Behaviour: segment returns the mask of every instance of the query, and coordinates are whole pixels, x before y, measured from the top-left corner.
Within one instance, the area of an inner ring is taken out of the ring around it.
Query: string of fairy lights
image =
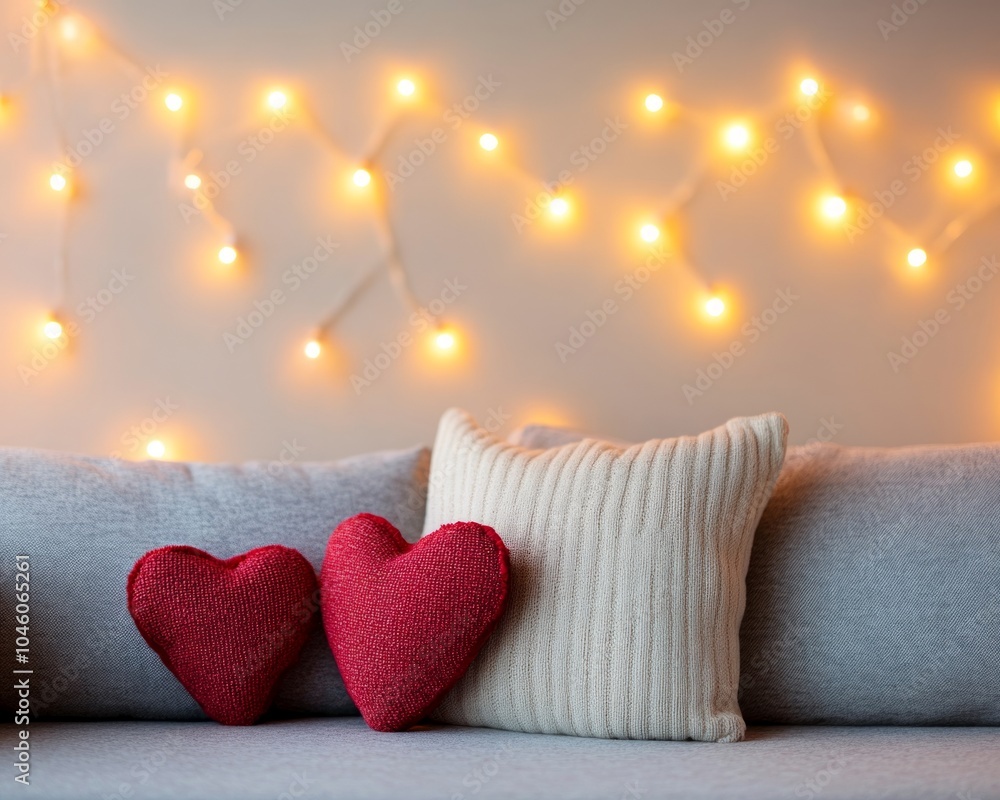
[[[638,222],[634,234],[640,242],[652,246],[668,237],[666,227],[683,216],[699,192],[709,185],[717,171],[720,151],[729,168],[766,146],[754,123],[777,111],[806,107],[800,122],[809,156],[830,188],[817,199],[818,217],[832,224],[849,224],[851,216],[864,207],[866,199],[850,192],[835,166],[823,137],[824,104],[833,91],[816,76],[804,75],[798,81],[794,99],[786,98],[768,109],[724,121],[651,92],[642,99],[642,114],[695,124],[704,147],[689,175],[674,187],[656,215]],[[401,76],[395,81],[394,94],[403,105],[374,139],[363,158],[346,153],[326,130],[306,102],[285,87],[271,87],[262,101],[269,113],[301,122],[344,166],[354,191],[371,193],[383,242],[383,255],[340,299],[316,326],[301,350],[307,359],[321,358],[341,317],[380,274],[385,274],[406,311],[423,312],[404,266],[388,207],[375,175],[380,169],[379,158],[407,102],[419,97],[423,88],[413,76]],[[130,75],[143,75],[143,66],[99,31],[87,18],[50,0],[37,0],[37,5],[50,21],[40,29],[35,41],[49,95],[53,126],[64,153],[69,139],[63,108],[61,74],[71,53],[64,52],[89,38]],[[237,227],[217,210],[199,168],[205,153],[193,145],[188,96],[178,88],[164,88],[161,103],[178,123],[178,146],[169,180],[189,193],[192,205],[216,231],[218,247],[215,257],[222,267],[234,267],[242,258]],[[920,270],[937,261],[970,227],[1000,207],[1000,191],[981,197],[924,242],[908,233],[885,212],[873,219],[899,241],[900,255],[910,269]],[[42,325],[42,335],[53,340],[64,338],[69,277],[68,244],[71,208],[76,178],[72,168],[60,163],[47,178],[50,189],[66,199],[55,247],[56,304]],[[558,190],[546,193],[543,212],[558,222],[574,215],[574,196]],[[461,341],[457,331],[437,318],[431,333],[431,346],[444,355],[455,351]],[[723,318],[728,308],[726,296],[703,281],[704,291],[698,302],[707,318]],[[973,156],[963,153],[948,163],[952,179],[960,184],[972,182],[979,168]],[[844,117],[850,125],[868,126],[877,118],[869,104],[859,101],[848,103]],[[504,144],[496,133],[482,130],[477,145],[487,153],[503,152]],[[696,274],[701,274],[680,242],[670,241],[670,257]],[[14,92],[0,92],[0,113],[15,101]],[[748,172],[760,164],[745,160]],[[158,447],[148,452],[155,457]]]
[[[42,57],[33,60],[45,62],[46,68],[42,72],[51,102],[53,122],[61,151],[69,152],[69,139],[62,110],[62,49],[70,51],[89,43],[106,52],[132,76],[143,76],[143,66],[100,32],[87,18],[50,0],[38,0],[37,5],[44,17],[33,43]],[[171,183],[183,186],[190,194],[190,207],[202,215],[217,232],[219,243],[215,258],[223,267],[233,267],[241,258],[236,227],[218,211],[209,191],[211,187],[199,172],[198,167],[204,156],[203,150],[190,146],[191,132],[188,100],[182,90],[170,89],[161,97],[166,110],[178,120],[179,146],[171,172]],[[375,192],[371,174],[377,157],[394,127],[394,120],[380,132],[364,158],[352,159],[324,129],[318,118],[301,98],[295,98],[286,89],[278,87],[267,91],[264,104],[270,113],[283,119],[283,125],[301,121],[335,157],[355,164],[351,178],[354,188]],[[76,187],[72,167],[59,162],[48,178],[50,189],[66,198],[56,246],[56,302],[42,326],[42,334],[50,340],[60,340],[66,335],[65,312],[69,283],[68,244],[69,218]],[[409,311],[422,311],[400,257],[387,206],[384,202],[376,206],[380,212],[379,228],[384,240],[382,264],[395,291]],[[378,269],[373,269],[331,310],[304,347],[305,356],[312,359],[319,358],[330,330],[346,309],[370,283]],[[457,335],[439,320],[434,333],[434,347],[443,352],[453,349],[457,342]],[[398,97],[407,100],[418,94],[415,80],[404,77],[397,81],[395,91]],[[12,105],[15,95],[10,91],[0,94],[0,106]]]
[[[828,151],[822,134],[824,85],[815,77],[806,74],[798,83],[796,105],[807,104],[807,112],[799,122],[806,138],[808,154],[830,187],[816,199],[819,218],[830,224],[851,225],[851,215],[863,210],[871,201],[848,190]],[[958,216],[945,224],[938,235],[930,237],[926,242],[908,232],[882,208],[872,215],[872,223],[886,228],[899,243],[900,255],[911,270],[923,269],[932,257],[938,259],[973,225],[1000,207],[1000,191],[981,198]],[[687,112],[702,129],[702,141],[709,143],[715,141],[709,126],[718,125],[718,140],[730,160],[744,156],[756,146],[759,153],[761,144],[752,123],[743,118],[723,121],[708,119],[695,110],[668,103],[659,93],[649,93],[643,101],[646,112],[653,116],[672,112],[679,118]],[[698,162],[700,167],[673,193],[677,200],[669,205],[662,218],[639,223],[638,234],[642,241],[652,243],[660,239],[663,220],[675,219],[712,177],[711,154],[706,154]],[[978,170],[971,157],[960,155],[951,160],[949,169],[953,179],[960,184],[970,183]],[[875,120],[875,114],[865,101],[846,103],[844,118],[852,125],[867,126]],[[707,286],[702,308],[709,318],[723,317],[728,307],[725,298]],[[744,162],[747,174],[753,174],[760,165],[759,161]],[[684,253],[677,253],[680,262],[691,264]],[[753,118],[764,118],[767,113],[756,113]],[[931,157],[937,161],[939,153]]]

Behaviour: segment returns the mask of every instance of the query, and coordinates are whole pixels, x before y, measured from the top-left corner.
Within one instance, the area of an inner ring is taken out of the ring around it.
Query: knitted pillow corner
[[[463,411],[452,409],[441,420],[432,458],[425,535],[452,519],[473,519],[502,531],[512,559],[508,611],[480,654],[432,716],[442,722],[521,731],[610,738],[738,741],[746,729],[737,701],[739,674],[739,628],[745,605],[745,579],[754,532],[782,466],[788,427],[780,414],[735,419],[700,436],[655,440],[625,448],[592,439],[548,450],[529,450],[498,440]]]

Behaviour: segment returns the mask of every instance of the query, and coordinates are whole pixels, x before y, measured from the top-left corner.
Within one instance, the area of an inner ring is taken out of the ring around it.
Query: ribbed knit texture
[[[700,436],[651,441],[624,449],[594,439],[546,451],[530,451],[505,443],[478,426],[468,414],[452,409],[443,416],[433,452],[425,534],[454,519],[474,519],[501,532],[511,556],[511,581],[508,609],[488,643],[433,716],[443,722],[523,731],[614,738],[738,741],[746,729],[737,702],[739,674],[739,628],[745,604],[745,579],[754,531],[782,466],[787,426],[779,414],[737,419]]]
[[[783,469],[756,531],[747,577],[747,604],[741,629],[740,705],[747,721],[774,724],[898,725],[1000,725],[1000,447],[998,443],[871,448],[816,443],[787,448]],[[552,448],[594,437],[568,429],[531,423],[509,434],[507,442],[531,449]],[[600,437],[620,447],[629,444]]]

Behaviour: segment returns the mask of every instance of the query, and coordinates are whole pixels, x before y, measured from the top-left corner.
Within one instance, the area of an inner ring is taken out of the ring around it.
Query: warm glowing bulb
[[[969,160],[963,159],[954,164],[953,170],[956,176],[963,178],[970,176],[973,171],[973,165]]]
[[[808,77],[801,81],[799,88],[803,95],[809,96],[813,96],[817,94],[819,90],[819,84],[814,78]]]
[[[645,241],[651,243],[657,240],[660,235],[660,229],[654,224],[644,224],[640,230],[640,237]]]
[[[907,261],[910,266],[916,268],[923,266],[927,260],[927,253],[922,248],[913,248],[907,255]]]
[[[647,110],[654,113],[659,111],[663,108],[664,104],[662,97],[654,93],[651,93],[645,99],[645,106]]]
[[[736,123],[727,127],[724,132],[723,136],[725,144],[730,148],[734,150],[739,150],[743,149],[749,144],[751,137],[749,129],[744,124]]]
[[[858,122],[867,122],[871,116],[871,112],[868,106],[861,104],[856,104],[853,108],[851,112],[854,119]]]
[[[184,178],[184,183],[186,187],[192,190],[197,190],[201,186],[202,182],[201,178],[197,174],[191,173]]]
[[[287,104],[288,100],[287,95],[282,91],[276,90],[269,93],[267,100],[268,104],[272,109],[277,110],[284,108]]]
[[[167,108],[168,109],[173,112],[179,111],[183,105],[183,99],[178,93],[170,93],[165,97],[164,102]]]
[[[218,260],[223,264],[229,265],[234,263],[237,258],[237,251],[233,246],[227,245],[221,248],[218,252]]]
[[[412,80],[405,78],[398,82],[397,87],[398,94],[408,97],[413,95],[416,90],[416,85]]]
[[[157,459],[162,459],[166,453],[166,447],[162,441],[158,440],[152,440],[147,443],[146,450],[147,454],[150,458]]]
[[[549,210],[552,215],[559,217],[567,216],[570,208],[569,203],[565,198],[556,197],[549,204]]]
[[[353,181],[356,186],[360,187],[364,187],[369,185],[371,181],[371,174],[367,169],[359,168],[353,173]]]
[[[50,319],[45,324],[43,328],[43,332],[46,337],[53,340],[58,339],[63,333],[63,327],[61,323],[54,319]]]
[[[439,351],[446,352],[452,351],[455,348],[457,341],[455,334],[446,330],[442,330],[437,333],[434,338],[434,345]]]
[[[78,39],[81,32],[80,26],[78,20],[71,16],[66,16],[61,19],[60,26],[60,32],[63,38],[70,41]]]
[[[315,359],[320,356],[322,349],[321,343],[317,340],[311,340],[305,345],[304,350],[305,356],[311,359]]]
[[[706,302],[705,307],[706,313],[713,317],[719,317],[725,312],[725,303],[720,297],[712,297]]]
[[[848,206],[847,202],[842,196],[833,195],[825,198],[822,203],[822,212],[828,219],[837,219],[841,217],[846,213]]]
[[[498,147],[499,141],[495,135],[491,133],[483,133],[479,140],[480,147],[485,150],[492,151]]]
[[[64,175],[58,173],[54,173],[50,176],[49,183],[50,187],[55,191],[62,191],[67,187],[68,183]]]

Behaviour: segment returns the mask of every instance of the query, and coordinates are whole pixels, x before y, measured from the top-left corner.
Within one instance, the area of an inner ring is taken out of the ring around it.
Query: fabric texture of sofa
[[[33,785],[21,794],[39,800],[122,800],[149,798],[241,800],[336,799],[351,800],[459,800],[515,798],[638,800],[719,798],[747,800],[878,798],[897,800],[992,800],[1000,796],[1000,730],[995,728],[913,727],[750,727],[745,741],[734,744],[614,740],[506,732],[480,728],[432,726],[403,734],[376,733],[359,718],[324,718],[274,722],[247,728],[227,728],[208,722],[54,722],[34,726]],[[22,795],[5,789],[4,798]]]
[[[290,464],[263,461],[236,465],[169,462],[134,462],[18,448],[0,448],[0,641],[6,654],[13,650],[13,582],[7,579],[16,555],[23,553],[31,558],[31,656],[36,678],[32,700],[34,712],[44,717],[115,718],[194,720],[207,717],[142,638],[126,608],[125,591],[128,572],[143,553],[166,545],[191,545],[224,559],[267,544],[281,544],[299,550],[318,572],[330,533],[341,520],[365,511],[393,518],[404,536],[416,541],[423,523],[430,452],[423,448],[368,454],[334,462]],[[282,677],[274,703],[279,711],[307,714],[356,714],[320,627],[315,628],[296,664]],[[0,684],[0,708],[13,708],[15,697],[7,681]]]
[[[135,558],[150,547],[191,540],[227,555],[274,541],[299,547],[317,568],[325,538],[339,518],[370,510],[396,516],[409,539],[420,531],[426,494],[427,452],[415,450],[269,474],[266,465],[214,468],[197,465],[127,465],[77,457],[0,449],[0,575],[5,593],[15,554],[31,550],[39,626],[36,687],[48,686],[70,666],[60,689],[28,726],[10,724],[15,697],[5,674],[0,745],[9,765],[0,797],[92,800],[253,798],[581,798],[635,800],[663,798],[1000,800],[1000,671],[1000,612],[995,601],[1000,550],[1000,446],[921,451],[793,450],[760,525],[751,558],[740,699],[750,723],[745,741],[731,743],[613,740],[429,724],[405,733],[375,733],[358,716],[322,716],[355,711],[332,683],[324,688],[334,703],[311,708],[308,687],[289,672],[273,717],[248,728],[205,722],[169,672],[139,647],[123,604],[115,611],[113,595]],[[30,730],[31,784],[14,784],[13,749],[24,729]],[[539,429],[515,435],[520,444],[558,445],[581,436]],[[122,641],[101,641],[96,650],[74,620],[111,629]],[[0,616],[1,639],[9,652],[10,615]],[[801,634],[788,642],[778,634],[790,619]],[[82,672],[71,662],[82,641],[87,659]],[[255,540],[228,541],[223,534],[237,528]],[[305,666],[335,665],[325,650]],[[140,510],[155,522],[135,536]],[[103,606],[93,609],[95,575]],[[768,725],[793,720],[838,724]],[[95,543],[86,538],[90,527],[101,532]]]

